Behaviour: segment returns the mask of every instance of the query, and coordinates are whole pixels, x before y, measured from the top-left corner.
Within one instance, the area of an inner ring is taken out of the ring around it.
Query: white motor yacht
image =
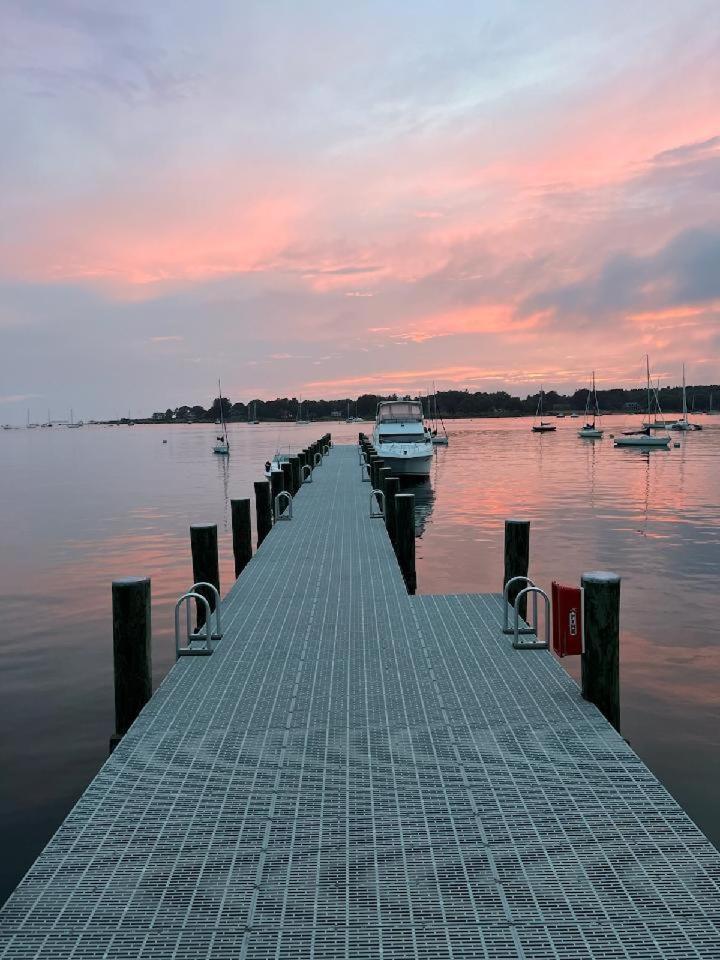
[[[378,404],[375,427],[372,436],[373,442],[378,455],[396,476],[429,476],[433,452],[432,441],[424,427],[421,401],[403,400],[401,401],[383,401]]]

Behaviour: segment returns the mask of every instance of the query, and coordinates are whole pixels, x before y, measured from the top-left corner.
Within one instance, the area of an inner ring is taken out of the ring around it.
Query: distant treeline
[[[531,394],[523,399],[501,391],[493,393],[452,390],[437,392],[438,414],[448,418],[514,416],[535,413],[540,394]],[[399,398],[397,394],[385,395],[363,394],[355,400],[302,400],[302,420],[344,419],[348,416],[374,420],[378,401]],[[301,402],[295,398],[279,398],[270,401],[252,400],[247,403],[234,402],[224,397],[222,401],[225,418],[229,421],[246,421],[252,417],[259,420],[290,421],[298,417]],[[600,408],[602,412],[625,412],[646,409],[646,393],[644,389],[610,389],[597,391]],[[217,398],[208,410],[199,405],[178,407],[154,414],[152,420],[166,422],[211,422],[220,418],[220,402]],[[581,388],[570,395],[547,391],[544,396],[544,411],[549,412],[583,412],[589,391]],[[720,408],[720,385],[688,387],[687,392],[689,410],[697,412]],[[682,408],[682,387],[663,387],[659,394],[662,410],[678,413]],[[434,399],[425,397],[423,402],[427,416],[434,414]]]

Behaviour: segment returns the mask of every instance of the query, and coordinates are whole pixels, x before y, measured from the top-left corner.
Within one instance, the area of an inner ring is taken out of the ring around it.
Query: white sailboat
[[[671,438],[669,434],[661,435],[652,435],[650,431],[650,421],[654,414],[661,414],[658,395],[651,387],[649,364],[649,358],[646,354],[647,396],[647,423],[641,431],[630,431],[614,439],[614,447],[637,447],[645,449],[658,448],[668,449]],[[655,401],[655,410],[653,410],[652,402],[653,394]]]
[[[592,388],[589,392],[586,400],[585,417],[585,424],[578,432],[579,437],[585,439],[601,439],[604,431],[597,426],[597,421],[600,415],[595,382],[595,373],[593,370],[592,377]]]
[[[686,390],[685,364],[683,363],[682,414],[682,418],[676,421],[670,425],[670,429],[677,431],[688,432],[702,429],[696,425],[689,422],[688,417]]]
[[[553,432],[557,429],[555,425],[543,420],[543,405],[544,391],[541,385],[537,410],[536,409],[535,421],[532,428],[532,432],[540,433],[549,432]]]
[[[26,429],[33,429],[38,427],[38,424],[34,423],[31,423],[30,418],[30,411],[28,408],[27,413]]]
[[[84,426],[84,422],[82,420],[76,421],[74,419],[74,414],[72,408],[70,410],[70,420],[67,424],[67,427],[71,429],[76,429],[80,428]]]
[[[226,424],[225,422],[220,379],[218,379],[218,392],[220,416],[219,422],[221,429],[220,435],[216,436],[216,442],[213,448],[213,454],[224,456],[229,455],[230,450]]]
[[[310,422],[309,420],[303,417],[303,403],[302,398],[300,398],[297,412],[296,421],[297,424],[309,424]]]

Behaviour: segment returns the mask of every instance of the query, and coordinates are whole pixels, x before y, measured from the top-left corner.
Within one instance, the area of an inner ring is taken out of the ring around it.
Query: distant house
[[[341,411],[332,411],[331,413],[331,417],[335,419],[340,419],[343,415]]]
[[[640,412],[641,408],[640,404],[636,402],[625,402],[622,408],[628,412]]]
[[[163,412],[154,412],[152,415],[152,420],[157,421],[164,421],[166,417],[165,413]]]

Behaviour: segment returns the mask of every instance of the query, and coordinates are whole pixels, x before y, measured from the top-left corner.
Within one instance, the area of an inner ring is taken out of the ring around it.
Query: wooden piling
[[[516,576],[528,576],[529,564],[530,521],[515,519],[505,520],[504,568],[503,591],[507,581]],[[526,583],[520,582],[511,586],[508,596],[508,603],[513,606],[518,593],[528,585]],[[519,611],[522,618],[526,619],[527,609],[527,596],[521,599]]]
[[[293,494],[293,482],[292,467],[289,461],[282,461],[281,466],[283,477],[283,489],[292,496]],[[286,509],[286,504],[287,502],[284,497],[284,503],[283,510]]]
[[[584,650],[581,657],[582,691],[583,697],[596,705],[610,723],[619,731],[620,727],[619,629],[620,588],[621,578],[617,575],[609,572],[595,571],[586,573],[581,577],[581,584],[584,589]]]
[[[191,525],[190,532],[194,583],[207,582],[213,584],[219,592],[220,588],[217,529],[217,524],[205,524],[201,525]],[[212,591],[206,587],[200,587],[196,591],[207,598],[211,612],[215,610],[216,604],[215,597]],[[204,625],[206,620],[205,605],[196,600],[197,622],[198,629]]]
[[[379,505],[382,501],[384,513],[386,508],[385,485],[385,481],[391,474],[391,469],[384,466],[378,470],[378,474],[377,481],[378,479],[377,490],[382,491],[383,497],[377,497]]]
[[[270,480],[271,486],[271,495],[272,511],[275,521],[277,521],[277,516],[275,515],[276,505],[276,499],[278,495],[284,488],[284,475],[282,470],[274,469],[271,472]]]
[[[396,540],[396,554],[406,585],[409,594],[415,594],[417,586],[415,556],[415,494],[395,494]]]
[[[231,507],[231,514],[235,578],[239,577],[243,569],[252,558],[251,517],[250,499],[232,499],[230,503]]]
[[[256,481],[254,484],[256,507],[257,547],[259,547],[272,528],[272,512],[271,491],[270,482],[266,480],[264,481]]]
[[[149,577],[130,577],[112,581],[113,652],[115,705],[115,734],[109,739],[111,752],[127,731],[152,694],[151,633],[151,582]]]
[[[383,489],[385,494],[385,524],[389,539],[395,550],[396,547],[396,505],[395,496],[399,493],[400,487],[400,483],[399,478],[387,476],[384,481]]]
[[[300,460],[298,456],[292,456],[289,461],[291,468],[293,489],[292,492],[293,497],[297,494],[300,489],[301,483],[301,475]]]

